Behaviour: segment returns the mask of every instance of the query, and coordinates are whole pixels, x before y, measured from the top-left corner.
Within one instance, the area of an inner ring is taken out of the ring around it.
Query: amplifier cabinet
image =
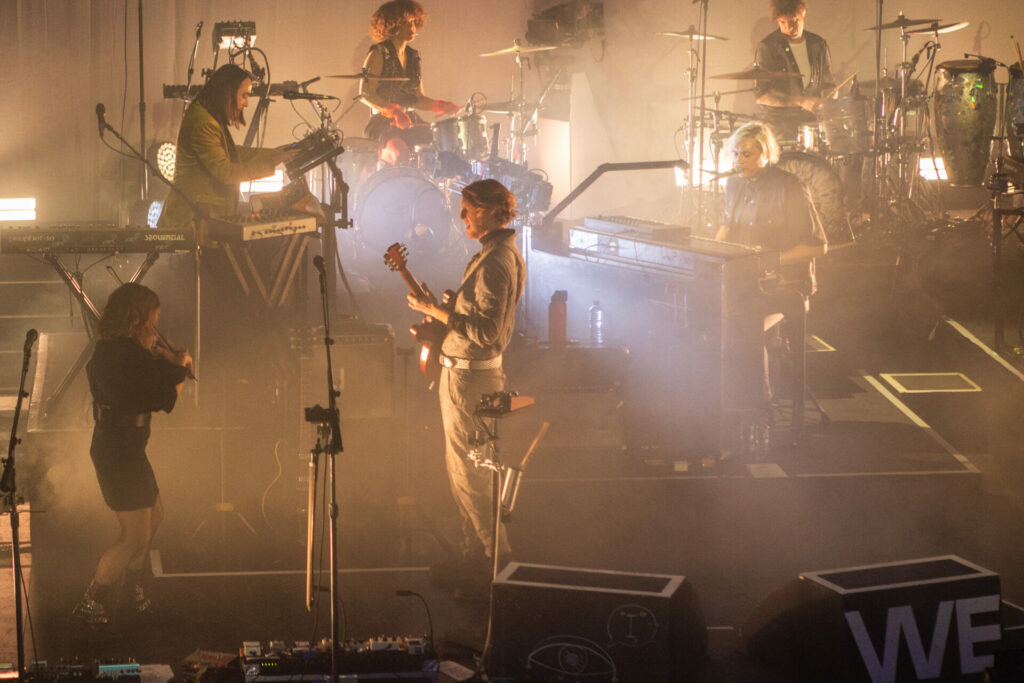
[[[339,391],[338,406],[341,419],[380,418],[392,417],[394,412],[394,334],[390,325],[349,322],[332,329],[333,344],[331,349],[335,388]],[[303,348],[300,363],[302,406],[311,406],[318,403],[326,407],[328,399],[326,384],[326,361],[320,330],[320,344],[310,344]]]
[[[494,582],[494,655],[491,668],[494,674],[525,682],[586,680],[591,682],[638,681],[653,683],[685,680],[703,666],[707,659],[707,633],[704,618],[692,586],[683,576],[631,573],[518,563],[508,564]]]

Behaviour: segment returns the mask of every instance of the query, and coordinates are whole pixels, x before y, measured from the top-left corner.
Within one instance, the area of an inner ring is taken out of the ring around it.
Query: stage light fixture
[[[941,157],[935,158],[919,158],[919,173],[922,178],[926,180],[949,180],[946,171],[944,161]]]
[[[154,200],[150,202],[147,212],[147,227],[154,229],[158,227],[158,222],[161,215],[164,203],[163,201]]]
[[[175,143],[168,141],[158,141],[151,144],[149,150],[149,158],[159,171],[162,176],[169,181],[173,181],[174,177],[176,161],[176,147]]]
[[[256,39],[256,27],[254,21],[233,21],[229,22],[218,22],[214,25],[213,36],[213,47],[215,51],[221,49],[239,49],[254,46]]]
[[[36,199],[33,197],[23,197],[21,198],[0,198],[0,221],[22,221],[27,220],[32,221],[36,220]]]
[[[240,190],[243,193],[263,193],[280,191],[284,186],[284,172],[278,168],[273,175],[258,179],[241,183]]]

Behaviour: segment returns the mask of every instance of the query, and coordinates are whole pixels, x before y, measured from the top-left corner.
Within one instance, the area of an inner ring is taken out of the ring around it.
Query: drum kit
[[[795,135],[779,136],[783,152],[780,165],[801,177],[810,190],[831,239],[846,241],[852,236],[848,216],[869,211],[875,223],[900,226],[903,220],[915,220],[941,213],[936,191],[926,192],[918,168],[921,158],[942,158],[951,186],[976,186],[984,184],[993,156],[1002,154],[1024,159],[1024,61],[1019,56],[1011,66],[981,55],[965,55],[963,59],[939,62],[940,36],[966,28],[967,22],[944,23],[941,19],[910,19],[901,12],[895,20],[865,29],[878,33],[899,30],[903,58],[891,75],[882,68],[875,81],[858,82],[854,73],[826,93],[808,121],[799,125]],[[714,169],[718,169],[722,145],[738,124],[760,116],[722,110],[718,106],[721,95],[751,92],[756,81],[798,78],[799,74],[769,71],[757,65],[744,71],[709,75],[710,79],[750,82],[750,87],[705,94],[697,91],[697,50],[691,48],[687,120],[679,129],[687,132],[686,154],[693,170],[703,159],[703,134],[707,132]],[[708,42],[728,40],[690,27],[684,31],[659,33],[706,46]],[[691,178],[689,192],[697,194],[696,206],[710,203],[700,199],[704,183]],[[997,67],[1007,68],[1009,84],[996,82]],[[713,96],[714,106],[695,111],[695,104]],[[927,42],[911,55],[910,41],[920,37]],[[695,221],[703,225],[704,214],[698,209]],[[999,150],[992,150],[992,139],[1001,140]],[[861,188],[871,182],[871,191]]]
[[[458,214],[461,189],[475,180],[492,177],[502,182],[517,196],[518,212],[522,216],[549,208],[552,185],[539,173],[528,169],[525,163],[526,139],[535,132],[535,121],[551,83],[537,100],[526,100],[523,86],[523,55],[555,49],[551,46],[524,46],[514,40],[510,47],[485,53],[481,57],[513,56],[517,66],[512,100],[490,104],[475,96],[455,115],[428,124],[431,134],[429,144],[416,145],[410,158],[401,160],[398,165],[387,165],[380,160],[381,146],[377,141],[364,138],[345,138],[345,152],[337,159],[353,196],[353,218],[360,249],[375,259],[389,244],[399,241],[415,243],[418,253],[439,253],[447,248],[452,226]],[[510,133],[504,142],[506,156],[500,156],[499,124],[488,125],[487,114],[510,116]]]

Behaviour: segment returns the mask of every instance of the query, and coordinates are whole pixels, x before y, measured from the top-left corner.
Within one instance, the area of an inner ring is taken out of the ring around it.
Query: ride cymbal
[[[710,76],[709,78],[716,79],[743,80],[761,80],[784,79],[801,79],[802,75],[798,73],[771,71],[766,70],[756,65],[753,68],[743,71],[720,74]]]
[[[961,22],[943,25],[939,25],[936,21],[931,27],[914,29],[906,31],[907,34],[922,34],[941,33],[939,34],[949,33],[966,28],[969,24],[969,22]]]
[[[521,45],[517,38],[515,39],[512,46],[491,52],[479,54],[480,57],[488,57],[509,54],[519,54],[553,50],[558,46],[545,45],[547,46],[531,46],[525,47]]]
[[[884,30],[896,28],[904,29],[913,26],[918,26],[928,24],[938,23],[942,19],[921,19],[917,20],[909,19],[900,12],[896,20],[885,24],[878,25],[865,29],[873,31],[878,29]]]
[[[656,35],[684,38],[690,40],[729,40],[729,38],[710,34],[703,34],[697,30],[695,26],[691,25],[683,31],[674,31],[656,32]]]

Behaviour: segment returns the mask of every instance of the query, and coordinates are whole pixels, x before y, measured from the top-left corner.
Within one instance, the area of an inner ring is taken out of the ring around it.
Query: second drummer
[[[436,116],[448,116],[459,112],[460,106],[450,101],[428,97],[423,92],[420,53],[409,45],[424,25],[428,14],[416,0],[390,0],[379,7],[372,16],[370,30],[375,44],[371,47],[364,63],[364,69],[366,74],[394,78],[406,78],[406,81],[380,81],[364,79],[361,86],[361,100],[375,111],[365,130],[366,136],[382,143],[381,159],[392,165],[405,162],[415,144],[430,144],[431,134],[429,127],[414,110],[430,111]]]
[[[763,118],[769,121],[783,139],[795,139],[798,126],[802,123],[815,120],[812,113],[820,102],[821,95],[834,85],[828,44],[821,36],[804,30],[807,7],[804,0],[770,0],[771,17],[780,28],[762,39],[756,48],[755,63],[765,70],[800,74],[801,78],[758,81],[755,88]]]

